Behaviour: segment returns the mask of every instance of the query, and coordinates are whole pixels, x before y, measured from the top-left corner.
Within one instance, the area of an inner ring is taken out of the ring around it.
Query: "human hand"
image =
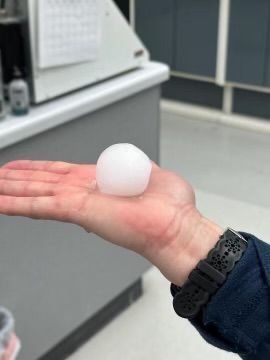
[[[167,279],[175,284],[182,285],[189,273],[199,260],[207,255],[208,251],[213,247],[222,231],[220,227],[203,217],[196,208],[193,189],[185,180],[173,173],[162,169],[154,164],[148,188],[141,197],[125,198],[102,194],[97,188],[95,179],[96,165],[82,165],[59,162],[22,160],[9,163],[0,168],[0,214],[23,216],[38,219],[48,219],[62,221],[76,224],[82,227],[88,232],[92,232],[113,243],[136,252],[143,256],[157,266]]]

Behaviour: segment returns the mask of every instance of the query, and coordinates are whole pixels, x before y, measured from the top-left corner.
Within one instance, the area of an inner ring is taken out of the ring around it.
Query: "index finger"
[[[17,161],[12,161],[5,164],[1,167],[3,168],[15,170],[36,170],[43,171],[52,172],[60,174],[66,174],[70,172],[70,171],[76,164],[58,161],[43,161],[21,160],[15,160]]]

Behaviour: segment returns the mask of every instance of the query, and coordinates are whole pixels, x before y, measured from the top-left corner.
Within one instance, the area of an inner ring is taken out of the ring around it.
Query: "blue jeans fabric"
[[[199,316],[191,322],[207,342],[221,349],[239,354],[240,357],[245,360],[270,360],[270,245],[258,239],[253,235],[240,232],[248,241],[248,247],[244,254],[233,270],[228,276],[227,280],[224,284],[213,297],[207,306]]]

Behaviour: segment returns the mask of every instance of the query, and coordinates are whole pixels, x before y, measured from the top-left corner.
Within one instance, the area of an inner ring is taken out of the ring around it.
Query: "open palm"
[[[24,216],[41,219],[49,219],[73,223],[81,226],[89,232],[93,232],[114,244],[130,249],[151,258],[151,254],[159,252],[170,245],[181,231],[181,225],[185,215],[195,209],[195,200],[193,190],[187,182],[173,173],[163,170],[154,163],[149,186],[146,191],[141,197],[131,198],[117,197],[100,193],[95,182],[96,165],[82,165],[60,162],[23,160],[9,163],[0,168],[0,214]]]

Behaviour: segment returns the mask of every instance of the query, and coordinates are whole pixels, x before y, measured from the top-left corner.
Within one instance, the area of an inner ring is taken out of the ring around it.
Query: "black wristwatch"
[[[182,287],[180,287],[174,284],[171,284],[171,293],[173,297],[173,306],[176,313],[181,317],[191,319],[195,318],[207,304],[211,298],[224,283],[226,280],[228,273],[232,271],[238,261],[239,261],[246,249],[248,244],[247,240],[240,234],[232,229],[228,228],[221,236],[215,247],[209,252],[207,258],[200,261],[194,270],[190,274],[188,279]]]

